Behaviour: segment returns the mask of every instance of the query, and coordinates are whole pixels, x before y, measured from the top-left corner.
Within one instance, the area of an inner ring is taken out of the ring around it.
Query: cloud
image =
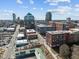
[[[78,8],[79,8],[79,4],[76,4],[75,7]]]
[[[59,2],[66,3],[64,2],[69,3],[72,1],[70,0],[45,0],[44,3],[50,3],[48,4],[52,6],[52,5],[54,6],[58,5]]]
[[[79,17],[79,14],[74,15],[78,17]]]
[[[58,5],[58,3],[49,3],[49,5],[52,5],[50,6],[54,5]]]
[[[0,10],[0,19],[11,19],[12,17],[12,13],[14,13],[14,11],[13,10],[9,10],[5,9],[6,10]]]
[[[67,6],[59,6],[59,7],[55,9],[50,9],[46,11],[49,11],[53,13],[60,14],[70,14],[72,8]]]
[[[78,12],[79,12],[79,8],[75,8],[75,11]]]
[[[21,6],[22,8],[27,9],[28,9],[28,6]]]
[[[33,9],[34,10],[36,10],[35,6]]]
[[[40,9],[43,10],[43,8]]]
[[[34,4],[34,1],[33,0],[29,0],[30,4]]]
[[[24,3],[20,0],[16,0],[16,1],[18,4],[22,4]]]
[[[55,10],[51,9],[48,9],[47,12],[53,12]]]
[[[75,4],[74,9],[74,10],[79,12],[79,4]]]
[[[14,13],[14,11],[12,10],[4,10],[1,12],[8,13]]]
[[[70,0],[45,0],[44,3],[54,3],[65,2],[70,3],[72,1]]]
[[[70,0],[59,0],[59,2],[66,2],[70,3],[72,1]]]
[[[71,12],[72,8],[68,6],[59,6],[57,10],[60,14],[66,14]]]

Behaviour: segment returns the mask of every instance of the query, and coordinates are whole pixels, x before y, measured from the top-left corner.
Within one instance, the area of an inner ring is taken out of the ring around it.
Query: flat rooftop
[[[44,53],[43,53],[42,48],[33,48],[33,49],[29,49],[24,51],[26,53],[22,55],[22,59],[46,59],[46,57],[45,57]],[[19,58],[21,58],[21,56],[19,52],[18,55],[16,56],[17,57],[17,59]],[[24,57],[23,56],[24,55]],[[20,51],[21,52],[21,51]],[[22,52],[23,52],[23,51]],[[25,56],[26,56],[26,57]],[[29,57],[28,57],[29,56]],[[25,57],[25,58],[24,58]]]
[[[23,58],[24,59],[36,59],[36,57],[34,55],[33,57]]]
[[[47,31],[47,33],[54,34],[59,34],[70,33],[72,31]]]
[[[68,30],[64,30],[52,31],[47,31],[47,33],[54,34],[61,34],[68,33],[73,34],[71,33],[79,32],[79,28],[75,28]]]
[[[22,37],[24,37],[24,34],[23,33],[19,33],[17,36],[17,38]]]
[[[24,40],[18,40],[17,39],[16,44],[24,44],[28,43],[26,39],[22,39]]]
[[[69,29],[72,31],[79,31],[79,28],[71,28],[73,29]]]
[[[40,24],[36,26],[40,27],[51,27],[51,26],[43,24]]]
[[[26,32],[28,33],[33,32],[37,32],[33,29],[27,29]]]

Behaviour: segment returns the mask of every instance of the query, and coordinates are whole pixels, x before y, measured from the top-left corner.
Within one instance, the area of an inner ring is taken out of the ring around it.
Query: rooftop
[[[31,32],[37,32],[33,29],[27,29],[26,32],[30,33]]]
[[[28,43],[26,39],[22,39],[24,40],[18,40],[17,39],[16,44],[24,44]]]
[[[40,27],[51,27],[51,26],[43,24],[40,24],[36,26]]]
[[[71,28],[73,29],[69,29],[72,31],[79,31],[79,28]]]
[[[73,34],[71,33],[79,32],[79,28],[73,28],[69,30],[65,30],[53,31],[47,31],[47,33],[54,34],[60,34],[69,33]]]
[[[19,37],[24,37],[24,34],[20,33],[16,36]]]
[[[47,33],[54,34],[59,34],[70,33],[72,31],[47,31]]]
[[[9,30],[13,31],[16,29],[14,28],[6,28],[6,30],[8,30],[11,31]]]

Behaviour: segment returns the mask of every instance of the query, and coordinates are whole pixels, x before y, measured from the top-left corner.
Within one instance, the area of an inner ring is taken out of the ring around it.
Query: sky
[[[45,18],[46,12],[50,11],[52,14],[52,19],[55,20],[53,19],[58,20],[64,20],[68,17],[70,17],[74,20],[79,20],[79,0],[0,0],[0,19],[3,20],[12,20],[12,13],[15,13],[17,17],[21,17],[19,18],[24,19],[24,16],[29,12],[34,15],[36,20],[44,20]]]

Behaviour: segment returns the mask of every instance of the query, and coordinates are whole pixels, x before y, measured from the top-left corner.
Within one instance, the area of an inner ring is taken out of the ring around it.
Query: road
[[[15,32],[12,38],[11,39],[10,43],[4,48],[7,48],[7,50],[5,54],[3,59],[14,59],[15,57],[15,49],[16,45],[15,44],[16,38],[19,32],[20,25],[17,25]]]
[[[51,48],[46,44],[46,40],[37,32],[39,41],[40,41],[40,44],[43,44],[47,49],[54,59],[62,59],[57,55],[59,54],[55,54],[52,50],[51,52]]]

